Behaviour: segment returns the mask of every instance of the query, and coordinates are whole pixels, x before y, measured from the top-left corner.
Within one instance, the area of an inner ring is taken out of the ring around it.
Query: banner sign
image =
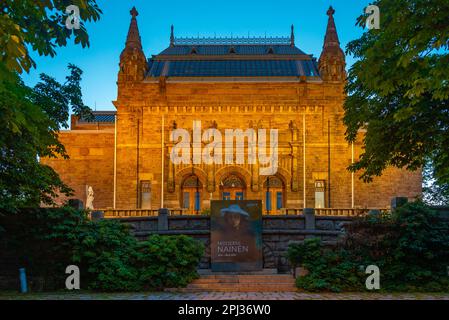
[[[262,204],[260,200],[211,200],[211,265],[212,271],[252,271],[261,270],[263,266],[262,255]]]

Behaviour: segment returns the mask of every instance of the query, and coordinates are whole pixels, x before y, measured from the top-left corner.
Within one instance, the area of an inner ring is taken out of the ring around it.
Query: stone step
[[[262,275],[258,274],[259,275],[204,275],[190,283],[186,288],[178,289],[168,289],[165,291],[192,292],[203,292],[207,291],[226,292],[292,292],[297,291],[295,284],[295,280],[292,276],[287,274]]]
[[[245,271],[225,272],[219,272],[213,271],[210,269],[199,269],[197,270],[199,275],[203,276],[210,275],[226,275],[224,276],[233,275],[278,275],[278,273],[277,269],[273,268],[265,268],[259,271]]]
[[[233,277],[213,276],[202,277],[193,281],[192,283],[294,283],[294,279],[291,275],[281,276],[268,276],[264,277],[260,276],[237,276]]]
[[[255,284],[241,285],[243,284],[235,285],[221,285],[213,284],[215,285],[205,284],[192,284],[181,291],[186,292],[203,292],[207,291],[222,292],[294,292],[298,289],[293,285],[279,284]]]
[[[280,287],[287,288],[294,288],[295,286],[294,284],[282,283],[250,283],[228,284],[220,284],[214,283],[216,284],[198,283],[192,283],[187,286],[187,288],[226,288],[237,287],[241,288],[254,287],[259,287],[276,288]]]

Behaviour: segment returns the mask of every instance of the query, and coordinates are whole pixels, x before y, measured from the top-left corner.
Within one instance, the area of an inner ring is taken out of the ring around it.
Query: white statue
[[[93,204],[94,198],[94,192],[92,186],[88,186],[87,191],[87,195],[86,204],[85,208],[89,210],[94,210]]]

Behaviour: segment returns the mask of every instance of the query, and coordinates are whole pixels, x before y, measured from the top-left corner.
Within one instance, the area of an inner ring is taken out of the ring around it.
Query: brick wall
[[[61,131],[59,135],[59,140],[63,143],[70,158],[66,160],[61,158],[56,159],[42,158],[41,162],[52,167],[61,177],[64,182],[75,191],[73,198],[81,199],[85,204],[86,198],[86,185],[92,186],[94,191],[94,208],[105,208],[112,207],[113,197],[114,131],[110,129],[108,130],[81,130]],[[61,196],[57,200],[58,203],[63,203],[67,199]]]

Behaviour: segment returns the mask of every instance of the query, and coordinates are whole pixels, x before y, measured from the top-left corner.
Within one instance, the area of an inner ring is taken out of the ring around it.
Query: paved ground
[[[0,300],[22,299],[43,300],[222,300],[226,299],[237,300],[449,300],[449,293],[436,294],[430,293],[405,293],[401,294],[355,293],[273,293],[213,292],[189,293],[170,293],[166,292],[148,293],[116,293],[112,294],[102,293],[68,293],[64,292],[58,293],[46,293],[20,294],[13,292],[0,292]]]

